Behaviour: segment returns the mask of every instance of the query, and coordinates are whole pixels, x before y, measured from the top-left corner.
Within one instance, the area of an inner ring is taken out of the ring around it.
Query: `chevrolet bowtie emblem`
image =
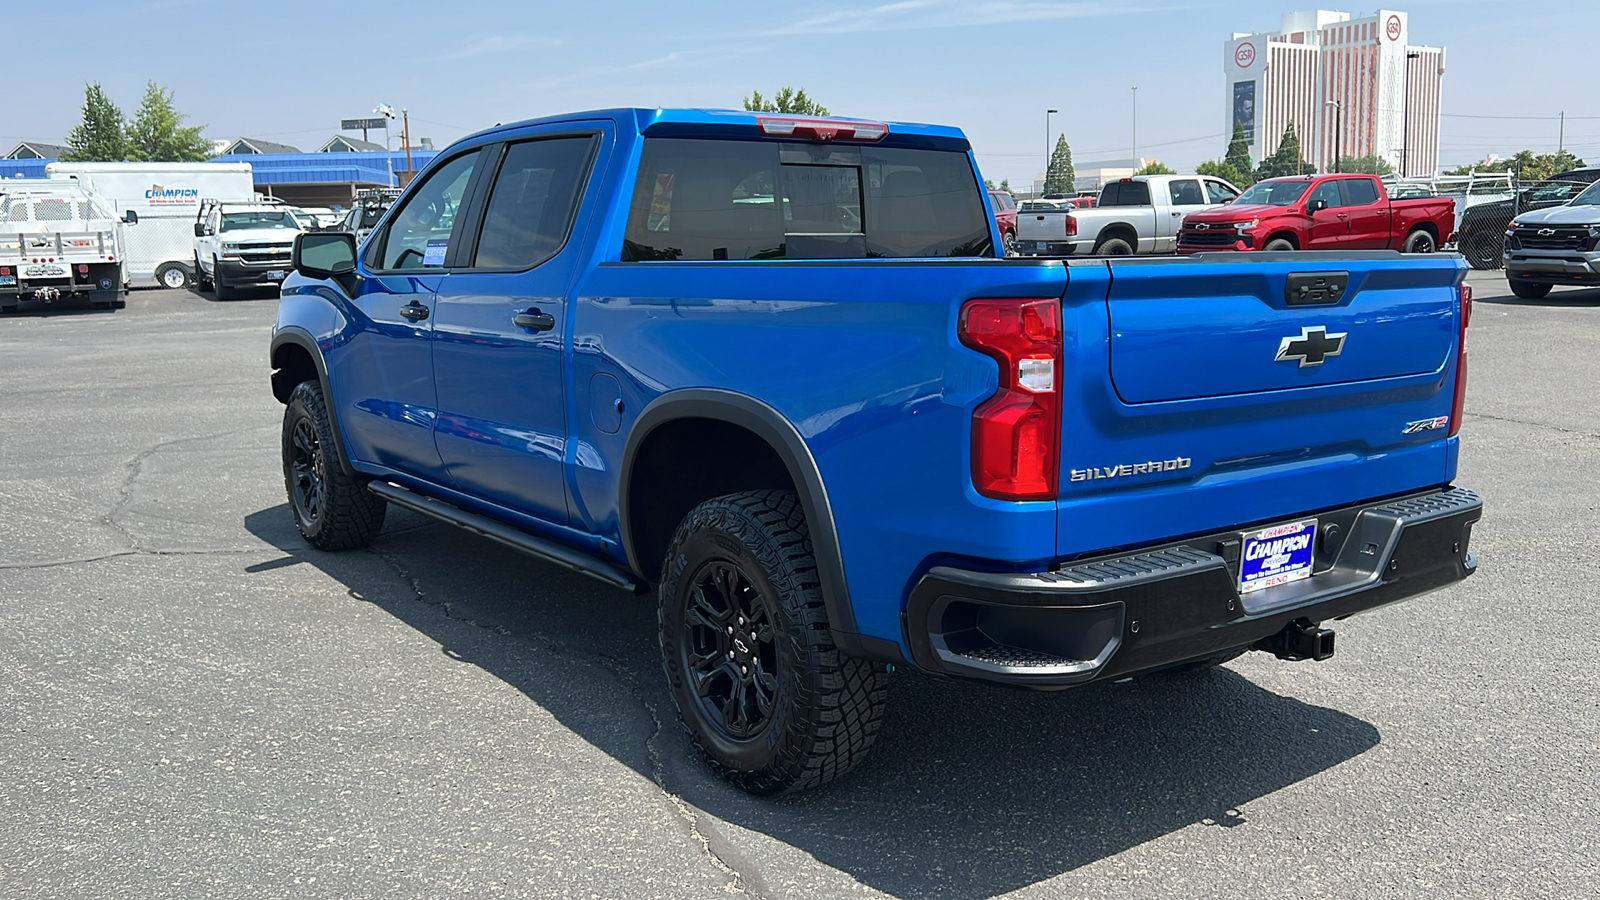
[[[1552,236],[1557,232],[1552,228],[1542,228],[1537,231],[1538,236]]]
[[[1324,326],[1303,326],[1299,335],[1282,338],[1274,361],[1297,361],[1300,368],[1321,365],[1326,358],[1340,355],[1347,333],[1328,334]]]

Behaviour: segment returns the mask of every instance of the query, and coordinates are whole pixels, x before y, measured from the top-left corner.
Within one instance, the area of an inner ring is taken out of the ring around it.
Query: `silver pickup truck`
[[[1126,178],[1108,183],[1102,190],[1096,209],[1020,210],[1017,225],[1017,249],[1023,255],[1115,255],[1169,253],[1176,251],[1176,239],[1185,215],[1232,202],[1241,192],[1225,180],[1200,175],[1149,175]]]

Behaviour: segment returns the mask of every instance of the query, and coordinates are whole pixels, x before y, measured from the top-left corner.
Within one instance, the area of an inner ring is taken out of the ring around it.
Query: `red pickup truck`
[[[1455,221],[1455,200],[1444,196],[1391,200],[1382,182],[1376,176],[1352,174],[1274,178],[1258,182],[1228,205],[1186,215],[1176,244],[1179,254],[1231,250],[1368,250],[1397,249],[1409,253],[1432,252],[1451,238]]]

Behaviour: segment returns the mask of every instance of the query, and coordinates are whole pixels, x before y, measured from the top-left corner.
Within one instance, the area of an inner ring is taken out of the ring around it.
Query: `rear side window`
[[[1148,182],[1122,181],[1124,182],[1114,182],[1105,186],[1100,196],[1099,207],[1128,206],[1143,206],[1151,204]]]
[[[1204,205],[1205,201],[1199,182],[1194,180],[1177,180],[1169,183],[1169,192],[1172,205]]]
[[[1341,184],[1345,192],[1345,206],[1363,206],[1378,202],[1378,196],[1376,186],[1372,180],[1362,178],[1360,179],[1343,179]]]
[[[586,137],[570,137],[520,143],[509,146],[491,190],[472,266],[487,268],[529,268],[551,258],[565,242],[580,196],[581,184],[587,172],[593,139]]]
[[[960,152],[845,145],[677,138],[646,138],[622,252],[623,261],[961,257],[992,255],[988,213],[968,156]]]

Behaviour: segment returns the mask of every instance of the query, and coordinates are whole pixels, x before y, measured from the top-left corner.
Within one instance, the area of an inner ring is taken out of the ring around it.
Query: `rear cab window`
[[[729,138],[654,137],[646,135],[621,254],[622,261],[982,257],[994,255],[984,191],[965,152],[860,144]]]

